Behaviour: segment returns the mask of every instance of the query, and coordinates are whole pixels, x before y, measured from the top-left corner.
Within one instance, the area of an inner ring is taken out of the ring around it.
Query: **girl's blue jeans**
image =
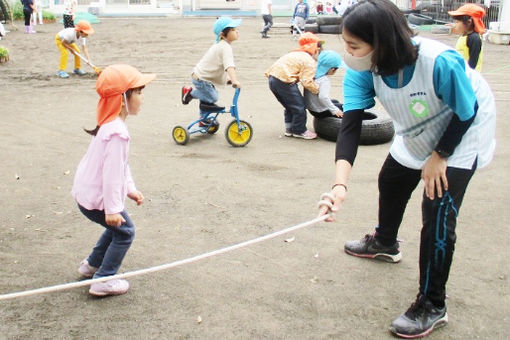
[[[126,222],[119,227],[112,227],[106,224],[105,213],[103,210],[88,210],[78,204],[80,211],[90,220],[101,225],[106,229],[100,237],[88,258],[89,265],[98,268],[97,272],[94,274],[94,278],[109,276],[114,275],[118,272],[125,255],[130,247],[135,235],[135,227],[126,210],[120,213]]]
[[[307,129],[306,127],[307,117],[304,98],[299,89],[298,85],[294,83],[288,84],[270,75],[269,80],[269,87],[272,92],[285,109],[284,114],[285,127],[293,133],[296,134],[303,134]]]

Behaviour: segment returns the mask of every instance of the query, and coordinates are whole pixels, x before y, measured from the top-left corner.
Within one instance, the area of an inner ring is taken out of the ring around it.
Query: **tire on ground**
[[[317,23],[317,19],[313,18],[308,19],[306,20],[306,24],[315,24]]]
[[[434,34],[450,34],[451,32],[451,27],[444,25],[435,25],[431,27],[431,33]]]
[[[342,22],[342,17],[340,16],[318,16],[317,19],[317,23],[319,26],[326,25],[340,25]]]
[[[391,141],[394,135],[394,127],[391,118],[384,112],[372,110],[367,110],[364,114],[362,125],[360,140],[360,145],[369,145],[382,144]],[[342,119],[337,117],[328,117],[319,119],[314,118],[313,124],[315,131],[318,135],[320,137],[327,140],[336,142],[339,128],[341,127]]]
[[[431,17],[416,13],[410,13],[408,17],[408,22],[411,24],[420,26],[421,25],[429,25],[434,24],[434,19]]]
[[[338,24],[336,25],[319,25],[319,33],[328,34],[341,34],[342,25],[338,25]]]
[[[305,32],[318,33],[319,33],[319,26],[316,24],[306,24],[304,30]]]

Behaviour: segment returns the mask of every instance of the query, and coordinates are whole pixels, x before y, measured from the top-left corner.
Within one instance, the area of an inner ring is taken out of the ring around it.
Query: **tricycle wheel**
[[[251,139],[253,134],[253,130],[251,126],[248,122],[241,120],[239,122],[239,128],[236,120],[229,123],[225,131],[225,136],[227,140],[232,146],[237,147],[243,147],[249,143]]]
[[[210,134],[215,134],[219,129],[220,124],[218,123],[214,123],[208,128],[207,133]]]
[[[175,126],[172,132],[172,136],[175,142],[180,145],[186,145],[190,138],[190,135],[187,129],[181,126]]]

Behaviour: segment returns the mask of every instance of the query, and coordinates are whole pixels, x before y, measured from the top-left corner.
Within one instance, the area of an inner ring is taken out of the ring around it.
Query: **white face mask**
[[[372,65],[372,58],[374,51],[372,50],[371,52],[366,55],[362,57],[356,57],[352,55],[346,51],[344,52],[343,57],[345,64],[350,68],[357,71],[366,71],[371,69]]]

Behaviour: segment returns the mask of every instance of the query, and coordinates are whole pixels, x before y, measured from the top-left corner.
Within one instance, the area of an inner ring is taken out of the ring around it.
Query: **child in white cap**
[[[236,28],[241,24],[241,19],[235,20],[230,17],[222,16],[215,23],[213,27],[213,31],[216,36],[216,41],[209,49],[194,68],[191,75],[193,87],[186,86],[182,87],[181,96],[182,103],[186,105],[194,98],[198,99],[203,104],[210,106],[216,106],[215,104],[218,100],[218,93],[214,85],[223,85],[227,83],[231,83],[235,87],[239,88],[241,85],[237,79],[232,48],[231,43],[239,39],[239,33]]]

